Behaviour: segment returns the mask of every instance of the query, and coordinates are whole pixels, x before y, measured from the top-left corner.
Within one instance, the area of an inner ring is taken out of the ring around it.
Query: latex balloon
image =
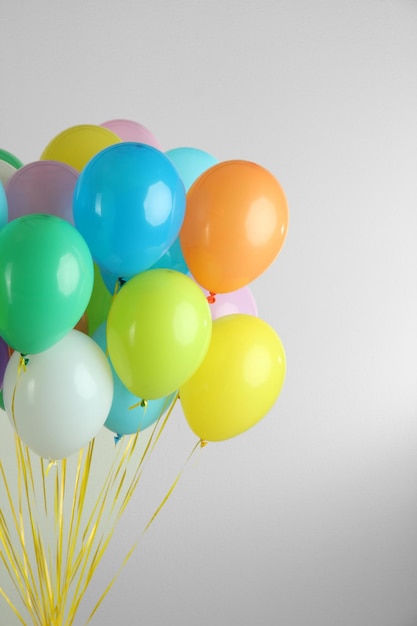
[[[207,169],[218,162],[212,155],[202,150],[189,147],[180,147],[169,150],[165,153],[174,164],[182,180],[187,191],[195,180],[200,175]],[[165,253],[151,268],[166,268],[171,269],[185,273],[189,271],[182,252],[179,237],[178,237],[171,246]]]
[[[255,299],[251,290],[247,285],[235,291],[222,294],[217,294],[211,297],[210,292],[201,287],[209,302],[212,319],[214,320],[227,315],[238,313],[243,313],[255,316],[258,316],[258,311]]]
[[[40,456],[54,460],[70,456],[86,445],[101,429],[108,415],[111,406],[113,394],[113,381],[110,367],[102,350],[89,336],[72,329],[66,336],[50,348],[38,354],[30,356],[25,367],[20,367],[21,357],[17,352],[13,353],[7,366],[4,378],[4,402],[7,415],[12,426],[30,449]]]
[[[154,265],[149,269],[165,268],[174,270],[186,274],[188,273],[188,268],[185,262],[182,252],[180,244],[179,237],[177,237],[173,244],[170,247]]]
[[[0,230],[8,221],[8,206],[7,197],[4,188],[3,184],[0,181]]]
[[[17,170],[23,166],[23,162],[17,157],[13,154],[6,150],[2,149],[0,149],[0,160],[10,164],[13,168]]]
[[[6,185],[8,181],[14,174],[16,172],[16,168],[9,164],[9,163],[0,160],[0,181],[4,187]]]
[[[254,316],[259,316],[255,299],[249,287],[245,286],[235,291],[222,294],[217,294],[211,303],[209,298],[209,300],[212,317],[213,320],[229,315],[237,313],[242,313]]]
[[[8,151],[0,149],[0,182],[5,186],[10,178],[23,164],[17,157]]]
[[[119,136],[122,141],[127,142],[136,142],[146,144],[154,147],[159,150],[163,150],[159,141],[151,131],[143,125],[135,121],[126,119],[113,119],[102,123],[101,126],[110,130],[118,136]]]
[[[87,313],[85,312],[82,316],[78,322],[74,327],[74,329],[84,333],[88,335],[88,322]]]
[[[165,152],[165,153],[175,165],[183,181],[186,191],[188,191],[191,186],[200,175],[208,169],[218,163],[218,161],[215,157],[203,150],[191,147],[176,147]]]
[[[94,262],[94,276],[92,292],[86,311],[86,314],[88,322],[88,335],[92,336],[96,330],[107,318],[108,313],[110,309],[113,294],[110,293],[105,284],[99,267]]]
[[[173,392],[192,375],[206,354],[210,341],[212,321],[208,304],[204,295],[193,280],[181,273],[165,269],[155,269],[136,275],[127,282],[114,298],[107,318],[107,344],[110,358],[117,374],[125,386],[135,395],[147,400],[160,398]]]
[[[3,386],[3,381],[5,370],[7,366],[9,359],[9,348],[5,341],[0,337],[0,390]]]
[[[153,424],[165,413],[172,403],[177,393],[175,392],[168,396],[161,398],[142,402],[143,399],[131,393],[123,384],[114,369],[109,358],[113,376],[114,390],[112,405],[108,416],[104,426],[117,435],[128,435],[144,430]],[[98,344],[105,354],[107,354],[106,324],[101,324],[92,337]]]
[[[285,195],[277,179],[266,169],[255,163],[235,160],[222,162],[208,169],[196,180],[188,191],[186,214],[180,233],[180,242],[185,261],[191,273],[200,284],[209,291],[216,293],[227,293],[249,284],[269,267],[283,246],[288,228],[288,209]]]
[[[259,318],[244,314],[233,314],[214,320],[210,346],[206,356],[199,368],[179,389],[181,405],[188,424],[198,437],[206,441],[219,441],[237,436],[255,425],[269,412],[280,394],[285,379],[286,361],[284,349],[280,339],[272,327]]]
[[[6,187],[6,192],[9,210],[9,220],[29,214],[38,213],[51,214],[62,218],[73,224],[72,203],[75,185],[79,174],[75,169],[64,163],[56,161],[35,161],[20,168],[9,180]]]
[[[61,339],[77,323],[87,307],[93,286],[93,261],[86,243],[78,231],[65,220],[52,215],[35,214],[14,219],[0,230],[0,334],[12,348],[24,354],[35,353],[45,350]]]
[[[121,279],[115,275],[100,267],[100,272],[102,280],[104,283],[108,291],[113,297],[117,292],[131,277],[126,277],[126,276]]]
[[[89,124],[83,124],[70,127],[62,131],[55,136],[44,149],[39,160],[49,160],[63,162],[80,172],[91,159],[102,150],[107,147],[121,142],[121,139],[114,133],[108,129],[101,126]]]
[[[165,253],[177,237],[184,218],[185,208],[185,193],[184,186],[173,164],[163,153],[148,145],[131,142],[124,142],[105,149],[90,161],[82,172],[76,185],[73,208],[75,225],[88,243],[94,259],[101,268],[118,277],[132,276],[148,269]]]

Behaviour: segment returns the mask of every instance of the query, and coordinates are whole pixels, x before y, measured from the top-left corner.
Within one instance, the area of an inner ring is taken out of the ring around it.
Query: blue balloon
[[[129,277],[125,277],[120,281],[119,277],[109,272],[103,268],[99,267],[100,274],[107,289],[111,295],[115,295],[123,284],[129,279]]]
[[[2,182],[0,180],[0,228],[1,228],[7,224],[8,220],[8,205],[6,193],[3,186]]]
[[[165,153],[176,167],[187,191],[198,177],[211,167],[217,164],[218,160],[210,154],[200,149],[189,147],[176,147],[165,152]]]
[[[148,269],[168,250],[178,236],[185,216],[186,194],[184,184],[174,164],[164,153],[149,145],[133,142],[122,142],[106,148],[93,157],[80,173],[74,192],[73,212],[74,224],[87,242],[94,260],[98,266],[118,277],[132,276]]]
[[[176,395],[176,392],[159,399],[148,400],[141,405],[142,399],[131,393],[123,384],[114,369],[108,357],[112,372],[114,385],[114,391],[113,400],[110,412],[104,425],[107,429],[119,436],[127,435],[142,431],[155,423],[160,416],[167,411]],[[106,324],[104,321],[96,330],[92,336],[92,338],[106,354],[107,351],[106,330]]]

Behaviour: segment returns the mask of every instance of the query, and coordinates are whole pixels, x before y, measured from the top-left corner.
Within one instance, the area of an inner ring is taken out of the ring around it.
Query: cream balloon
[[[45,351],[29,356],[26,363],[22,362],[23,357],[17,352],[13,353],[9,361],[4,375],[3,392],[5,409],[12,426],[26,445],[39,456],[55,460],[70,456],[86,445],[97,435],[107,418],[111,407],[113,396],[113,379],[111,369],[106,356],[97,344],[88,335],[72,329],[64,338]]]

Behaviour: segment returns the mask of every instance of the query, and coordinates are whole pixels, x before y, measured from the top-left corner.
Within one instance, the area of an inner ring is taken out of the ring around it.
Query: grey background
[[[50,139],[69,126],[121,117],[138,121],[153,131],[166,149],[187,145],[207,150],[220,160],[243,157],[271,169],[286,191],[291,219],[286,245],[274,264],[251,285],[261,316],[277,330],[287,351],[288,373],[283,392],[270,414],[250,431],[228,442],[207,445],[186,467],[175,492],[142,540],[91,624],[229,626],[411,626],[417,625],[417,284],[417,3],[413,0],[216,0],[90,1],[80,2],[2,0],[0,26],[0,145],[26,162],[37,159]],[[196,442],[177,409],[157,451],[141,496],[132,501],[75,623],[83,625],[98,597]],[[12,626],[14,619],[1,601],[0,625]],[[4,456],[8,425],[4,414],[1,423]]]

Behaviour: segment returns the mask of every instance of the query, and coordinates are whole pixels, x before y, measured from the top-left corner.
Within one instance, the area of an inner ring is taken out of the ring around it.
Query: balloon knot
[[[29,359],[26,355],[21,353],[19,363],[19,370],[22,369],[24,370],[22,371],[26,371],[26,367],[29,361]]]
[[[146,399],[142,399],[140,403],[140,405],[142,408],[146,408],[148,404],[147,400]]]
[[[214,304],[216,301],[216,297],[215,299],[216,294],[214,292],[210,291],[208,297],[207,295],[207,300],[209,304]]]
[[[126,280],[122,277],[118,277],[119,286],[122,287],[126,282]]]
[[[49,459],[49,462],[46,471],[46,475],[48,475],[52,467],[56,466],[57,465],[57,461],[55,460]]]
[[[118,444],[122,437],[122,435],[120,434],[116,434],[114,437],[114,442],[115,446]]]
[[[202,448],[206,446],[208,442],[204,440],[201,439],[200,442],[200,447]]]

